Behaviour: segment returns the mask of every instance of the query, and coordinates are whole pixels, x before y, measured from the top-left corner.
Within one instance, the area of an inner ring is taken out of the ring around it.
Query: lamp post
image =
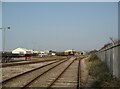
[[[3,54],[5,51],[5,31],[10,29],[10,27],[2,27],[4,28],[0,28],[3,32]]]

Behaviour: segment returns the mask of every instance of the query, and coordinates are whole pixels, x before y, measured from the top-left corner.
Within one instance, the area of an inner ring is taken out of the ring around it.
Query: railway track
[[[49,88],[60,87],[64,86],[65,87],[72,87],[79,89],[80,87],[80,60],[76,60],[77,58],[75,57],[73,57],[68,60],[60,60],[46,65],[40,68],[33,70],[30,71],[22,74],[10,79],[6,80],[2,82],[3,87],[21,87],[19,88],[24,89],[30,87],[43,87],[49,89]],[[61,86],[61,83],[65,83],[63,84]]]
[[[46,88],[48,89],[52,89],[50,88],[54,89],[52,88],[62,87],[60,86],[74,89],[80,89],[80,60],[73,60],[59,75],[53,80],[55,81],[51,81],[53,82]]]
[[[31,79],[35,77],[38,75],[38,73],[41,73],[44,72],[46,69],[49,69],[50,67],[53,67],[54,65],[57,65],[65,61],[67,61],[67,60],[59,60],[42,66],[43,66],[39,67],[32,70],[25,72],[3,81],[2,81],[2,85],[3,87],[9,87],[12,86],[12,87],[20,87],[24,85],[23,83],[25,82],[25,79],[26,81],[30,81],[30,79]],[[19,85],[20,84],[20,86],[17,86],[17,84]],[[22,81],[24,81],[22,82]],[[16,84],[16,83],[18,83]],[[14,84],[15,84],[15,85]],[[23,84],[23,85],[22,85]]]
[[[73,60],[61,73],[57,76],[47,88],[48,89],[52,87],[53,85],[54,87],[54,85],[60,78],[68,69],[72,64],[75,60]]]
[[[63,59],[58,59],[48,60],[44,60],[32,61],[21,62],[15,63],[2,63],[2,67],[6,67],[17,66],[21,65],[32,64],[45,62],[53,61],[65,59],[66,58],[61,58]]]

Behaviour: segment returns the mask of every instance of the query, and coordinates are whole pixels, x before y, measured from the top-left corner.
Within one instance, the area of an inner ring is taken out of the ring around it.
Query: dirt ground
[[[91,87],[91,85],[93,82],[94,81],[90,75],[89,77],[89,74],[86,63],[85,62],[89,57],[88,55],[88,57],[81,60],[81,87]]]

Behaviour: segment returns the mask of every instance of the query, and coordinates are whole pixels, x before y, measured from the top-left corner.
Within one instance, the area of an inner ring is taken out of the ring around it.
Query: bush
[[[89,59],[89,62],[92,61],[98,60],[98,58],[96,54],[92,54]]]
[[[92,54],[90,58],[89,58],[87,62],[88,62],[89,66],[89,75],[93,77],[95,80],[91,86],[91,87],[99,89],[101,89],[105,87],[120,87],[120,80],[118,83],[118,80],[113,77],[111,73],[110,73],[108,68],[107,68],[106,64],[101,61],[94,53],[94,55]]]

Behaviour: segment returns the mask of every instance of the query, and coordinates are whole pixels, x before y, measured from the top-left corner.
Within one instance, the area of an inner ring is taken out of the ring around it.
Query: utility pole
[[[3,54],[5,51],[5,31],[10,29],[10,27],[2,27],[4,28],[0,28],[0,30],[4,31],[3,32]]]

